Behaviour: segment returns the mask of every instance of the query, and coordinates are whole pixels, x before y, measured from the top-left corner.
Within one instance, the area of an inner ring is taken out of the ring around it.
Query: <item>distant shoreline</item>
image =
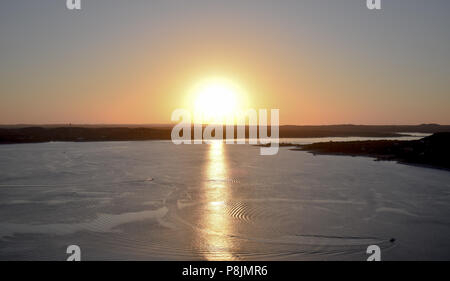
[[[157,125],[153,127],[141,127],[107,126],[103,127],[89,126],[68,126],[60,127],[46,126],[42,127],[36,126],[28,127],[0,126],[0,144],[40,143],[47,142],[88,142],[111,141],[134,141],[157,140],[171,140],[172,126]],[[279,138],[311,138],[334,137],[363,137],[380,138],[409,136],[408,132],[423,133],[450,132],[450,125],[424,124],[422,125],[408,125],[404,126],[394,125],[379,126],[367,125],[336,125],[314,126],[292,126],[288,125],[279,127]],[[247,138],[249,129],[246,125],[246,136]]]
[[[450,132],[442,132],[417,140],[406,141],[390,140],[354,141],[346,142],[325,142],[302,145],[297,145],[291,150],[296,151],[306,151],[318,155],[364,156],[374,158],[378,161],[396,161],[399,163],[429,167],[450,170],[450,148],[448,145],[450,142]]]

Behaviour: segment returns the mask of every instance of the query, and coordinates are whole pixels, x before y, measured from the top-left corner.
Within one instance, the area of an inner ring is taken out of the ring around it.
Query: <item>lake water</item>
[[[258,147],[247,145],[227,145],[220,143],[205,145],[174,145],[170,142],[158,141],[141,142],[57,143],[10,145],[0,146],[0,260],[66,260],[66,247],[73,244],[80,246],[83,260],[339,260],[367,260],[366,248],[370,245],[379,245],[383,260],[450,259],[450,171],[376,161],[368,157],[318,156],[284,147],[274,156],[260,156]]]

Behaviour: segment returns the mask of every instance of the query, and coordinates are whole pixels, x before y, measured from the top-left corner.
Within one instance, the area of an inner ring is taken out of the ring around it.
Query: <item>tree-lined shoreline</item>
[[[0,126],[0,144],[33,143],[49,142],[56,141],[79,142],[102,141],[133,141],[156,140],[171,140],[172,125],[94,125],[84,126],[80,125],[60,126],[56,125],[38,126],[28,126],[12,125],[10,126]],[[405,136],[412,132],[417,133],[426,133],[430,134],[440,132],[450,132],[450,125],[424,124],[422,125],[407,125],[403,126],[397,125],[378,126],[370,125],[336,125],[314,126],[295,126],[287,125],[279,127],[280,138],[309,138],[332,137],[371,137],[375,138],[398,137]],[[246,135],[248,138],[248,125],[246,128]]]

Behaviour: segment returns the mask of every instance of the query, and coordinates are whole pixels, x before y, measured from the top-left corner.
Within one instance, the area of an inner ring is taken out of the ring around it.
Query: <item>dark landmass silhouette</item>
[[[123,125],[103,125],[99,127],[97,125],[79,126],[60,126],[54,125],[25,127],[18,125],[0,126],[0,144],[29,143],[33,143],[57,141],[87,142],[94,141],[133,141],[156,140],[171,140],[172,125],[143,125],[140,127],[137,125],[131,125],[127,127]],[[410,132],[423,133],[450,132],[450,126],[446,125],[430,124],[424,124],[422,125],[392,126],[346,125],[306,126],[293,126],[287,125],[279,127],[280,134],[280,138],[306,138],[329,137],[397,137],[406,135]],[[246,136],[249,137],[249,127],[246,125]],[[235,137],[237,129],[235,126]]]
[[[57,141],[66,142],[83,142],[106,141],[129,141],[152,140],[161,140],[170,139],[171,131],[166,128],[138,128],[116,127],[93,128],[89,127],[73,127],[31,127],[7,129],[0,129],[0,144],[25,143],[33,143]]]
[[[364,156],[374,157],[377,160],[384,160],[397,161],[401,163],[424,165],[433,167],[450,169],[450,132],[440,132],[423,138],[419,140],[406,141],[388,140],[362,141],[338,142],[329,142],[317,143],[306,145],[298,145],[294,150],[308,151],[314,154],[337,155]]]

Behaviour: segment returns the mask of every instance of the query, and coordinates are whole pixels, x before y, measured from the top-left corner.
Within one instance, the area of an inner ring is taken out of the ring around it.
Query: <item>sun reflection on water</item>
[[[230,195],[229,185],[227,179],[228,177],[227,164],[224,152],[224,145],[222,141],[210,143],[209,148],[206,170],[206,179],[204,187],[205,195],[208,203],[205,212],[205,226],[208,231],[206,238],[207,248],[206,259],[211,260],[229,260],[234,259],[231,250],[231,244],[228,235],[231,231],[231,226],[228,215],[226,213],[226,203]]]

